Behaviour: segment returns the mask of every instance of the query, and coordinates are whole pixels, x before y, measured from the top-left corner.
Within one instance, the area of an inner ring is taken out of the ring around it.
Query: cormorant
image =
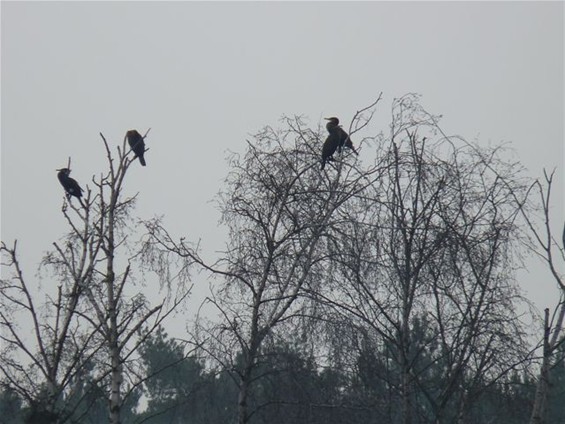
[[[81,200],[83,190],[77,182],[77,181],[69,176],[71,172],[68,168],[57,169],[58,173],[58,178],[61,184],[64,188],[67,196],[67,199],[70,200],[70,196],[74,196]]]
[[[136,157],[138,157],[140,162],[142,166],[147,166],[144,158],[145,146],[144,140],[140,133],[136,130],[128,130],[126,135],[128,142]]]
[[[333,155],[337,149],[340,154],[343,146],[348,147],[356,154],[358,154],[354,147],[350,138],[346,131],[339,125],[339,119],[336,117],[331,117],[329,118],[323,118],[329,121],[326,125],[326,129],[328,130],[329,134],[323,145],[322,152],[322,164],[321,169],[323,170],[326,162],[334,160]]]

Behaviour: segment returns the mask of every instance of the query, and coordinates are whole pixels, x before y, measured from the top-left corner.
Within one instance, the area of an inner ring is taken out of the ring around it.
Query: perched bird
[[[83,190],[77,182],[77,181],[69,176],[71,172],[68,168],[57,169],[58,173],[58,178],[66,193],[68,199],[70,200],[70,196],[74,196],[81,200]]]
[[[329,118],[323,118],[329,121],[326,125],[326,129],[328,130],[329,134],[322,147],[322,164],[321,169],[324,169],[326,162],[334,160],[333,155],[337,149],[340,154],[344,146],[349,148],[356,154],[358,154],[354,147],[350,138],[346,131],[339,125],[339,119],[335,117],[331,117]]]
[[[142,166],[147,166],[144,158],[145,146],[143,136],[136,130],[128,130],[126,135],[128,142],[136,157],[138,157],[140,162]]]

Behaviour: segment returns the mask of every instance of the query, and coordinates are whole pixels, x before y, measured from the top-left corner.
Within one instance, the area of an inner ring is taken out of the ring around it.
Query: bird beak
[[[322,118],[325,120],[332,120],[329,118]]]

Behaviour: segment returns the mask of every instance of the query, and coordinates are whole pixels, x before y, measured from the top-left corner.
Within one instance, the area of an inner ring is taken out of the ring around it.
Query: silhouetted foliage
[[[369,125],[382,96],[353,116],[347,132],[331,117],[327,135],[320,126],[310,129],[302,117],[284,117],[279,128],[265,127],[250,138],[243,153],[229,155],[229,171],[216,201],[228,234],[225,249],[213,260],[203,259],[199,243],[170,235],[159,217],[143,223],[143,242],[131,241],[134,198],[123,192],[126,171],[136,157],[145,166],[143,138],[136,130],[127,132],[116,161],[103,135],[109,171],[93,181],[97,191],[86,190],[80,207],[65,201],[62,211],[71,231],[43,261],[61,281],[57,293],[39,308],[20,267],[15,248],[2,243],[3,265],[13,271],[0,284],[2,339],[0,366],[5,387],[0,394],[1,421],[10,416],[10,423],[79,423],[237,424],[364,424],[374,422],[397,424],[499,423],[564,422],[565,369],[562,330],[565,313],[565,303],[559,303],[551,320],[547,309],[540,365],[534,362],[529,334],[518,311],[527,307],[514,279],[526,244],[544,258],[561,289],[564,285],[552,254],[557,249],[549,224],[549,194],[553,175],[546,175],[547,189],[523,176],[520,163],[508,160],[502,146],[484,147],[444,133],[437,117],[422,109],[418,96],[410,94],[393,101],[390,134],[361,138],[361,131]],[[195,267],[207,272],[213,284],[202,308],[217,314],[217,319],[198,316],[186,341],[169,337],[161,323],[189,295],[188,271]],[[134,283],[145,280],[152,271],[164,290],[163,297],[152,303]],[[32,319],[35,338],[31,344],[20,338],[13,317],[23,310]],[[541,210],[544,222],[539,230],[532,217]],[[530,198],[539,191],[541,208]],[[359,141],[355,150],[348,133]]]

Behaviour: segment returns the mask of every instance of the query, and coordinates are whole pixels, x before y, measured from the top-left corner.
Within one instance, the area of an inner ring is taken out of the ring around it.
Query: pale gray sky
[[[205,251],[221,248],[223,241],[217,226],[218,215],[210,201],[219,189],[226,172],[225,149],[242,151],[247,136],[267,124],[276,125],[281,115],[304,114],[315,127],[322,116],[335,115],[348,122],[355,111],[373,101],[382,90],[384,96],[370,134],[388,129],[391,99],[413,91],[422,94],[422,103],[429,112],[442,114],[444,131],[483,143],[509,141],[533,175],[540,175],[543,167],[559,169],[554,201],[556,217],[563,218],[563,2],[276,2],[1,2],[1,238],[7,242],[18,238],[28,276],[32,276],[43,253],[66,231],[61,209],[63,194],[54,170],[65,165],[71,155],[73,175],[83,186],[104,167],[104,154],[98,132],[118,144],[130,127],[144,132],[149,126],[147,168],[133,166],[127,186],[131,193],[140,192],[137,215],[143,218],[164,214],[171,232],[194,239],[202,238]],[[537,271],[524,278],[523,286],[541,307],[554,305],[554,283]]]

